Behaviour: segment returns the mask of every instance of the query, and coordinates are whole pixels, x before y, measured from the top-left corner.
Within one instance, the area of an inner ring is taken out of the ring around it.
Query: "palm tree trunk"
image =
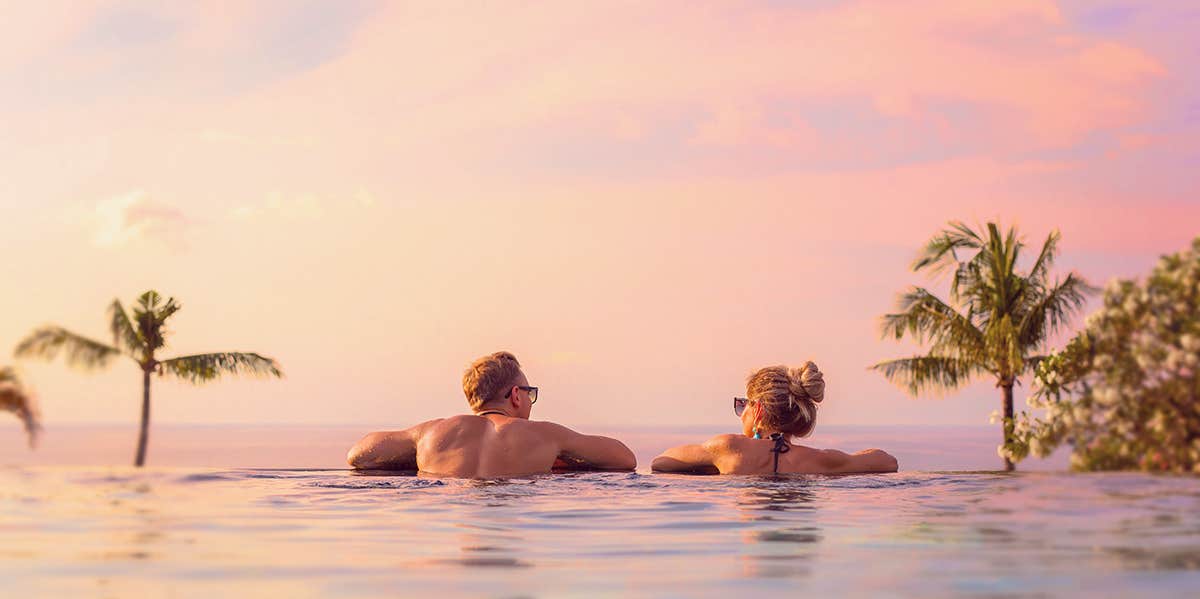
[[[141,467],[144,465],[148,436],[148,431],[150,412],[150,389],[151,371],[147,368],[143,368],[143,398],[140,431],[134,466]]]
[[[1014,423],[1013,416],[1013,383],[1002,384],[1003,398],[1003,410],[1004,416],[1003,433],[1005,445],[1009,445],[1012,440],[1012,435]],[[1005,457],[1004,462],[1005,471],[1015,471],[1015,466],[1009,458]]]

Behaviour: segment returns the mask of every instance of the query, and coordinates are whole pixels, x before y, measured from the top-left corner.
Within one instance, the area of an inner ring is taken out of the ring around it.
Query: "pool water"
[[[416,596],[632,596],[729,597],[778,592],[791,596],[1195,596],[1200,590],[1200,478],[1118,474],[923,472],[837,477],[702,477],[640,473],[585,473],[488,482],[396,475],[364,475],[342,470],[201,469],[14,466],[0,470],[0,570],[5,597]]]

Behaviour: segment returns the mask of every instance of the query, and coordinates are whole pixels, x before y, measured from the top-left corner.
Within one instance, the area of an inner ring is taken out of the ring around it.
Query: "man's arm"
[[[719,474],[719,470],[714,463],[712,455],[703,445],[695,444],[674,447],[667,450],[662,454],[654,459],[651,466],[652,472],[705,474]]]
[[[898,468],[898,462],[895,457],[882,450],[876,449],[869,449],[852,454],[848,454],[837,450],[818,450],[817,463],[822,471],[830,473],[875,473],[896,472]]]
[[[560,453],[569,462],[581,462],[591,468],[607,470],[634,470],[636,466],[636,458],[632,452],[624,443],[612,438],[595,435],[584,435],[558,424],[546,422],[541,424],[545,425],[550,435],[558,445]]]
[[[353,469],[417,470],[417,454],[416,445],[424,429],[437,420],[423,423],[401,431],[383,431],[368,433],[347,453],[347,461]]]

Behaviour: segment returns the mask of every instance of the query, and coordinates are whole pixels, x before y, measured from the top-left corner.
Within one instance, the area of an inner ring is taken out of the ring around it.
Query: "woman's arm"
[[[661,455],[654,459],[651,466],[652,472],[705,474],[719,474],[719,470],[714,463],[712,455],[700,444],[691,444],[674,447],[667,450]]]
[[[896,472],[898,468],[898,462],[895,457],[880,449],[869,449],[852,454],[848,454],[837,450],[819,450],[817,463],[822,472],[833,473],[879,473]]]

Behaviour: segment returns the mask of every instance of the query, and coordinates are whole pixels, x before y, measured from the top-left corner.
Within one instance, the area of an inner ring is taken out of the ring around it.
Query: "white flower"
[[[1097,402],[1103,405],[1113,405],[1119,400],[1119,396],[1116,390],[1110,387],[1103,387],[1095,390],[1094,396]]]
[[[995,424],[999,423],[1002,419],[1002,415],[1000,410],[993,410],[989,417],[989,424]]]
[[[1153,364],[1153,361],[1150,357],[1143,353],[1138,353],[1135,357],[1135,361],[1140,369],[1145,370],[1150,369]]]
[[[1167,354],[1165,362],[1165,368],[1169,371],[1174,371],[1178,370],[1183,361],[1184,357],[1182,353],[1177,351],[1172,350]]]
[[[1165,429],[1165,420],[1163,412],[1156,412],[1155,416],[1149,421],[1148,425],[1150,429],[1158,433],[1162,433]]]

